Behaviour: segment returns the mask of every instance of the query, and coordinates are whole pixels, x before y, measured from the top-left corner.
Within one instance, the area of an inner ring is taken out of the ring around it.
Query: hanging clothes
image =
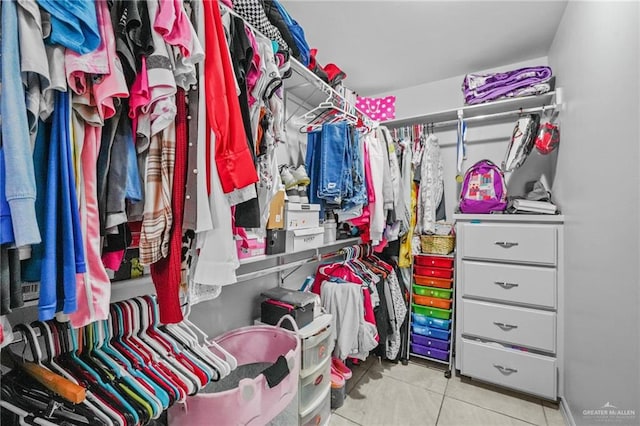
[[[236,86],[221,19],[218,2],[204,2],[205,32],[206,41],[205,46],[205,68],[203,79],[206,83],[207,125],[214,133],[216,141],[215,162],[224,194],[256,183],[258,179],[251,153],[248,147],[238,100],[233,94]]]
[[[435,223],[437,219],[436,212],[439,205],[443,198],[444,176],[444,168],[440,152],[440,148],[437,137],[432,134],[427,137],[425,142],[425,146],[420,165],[420,186],[417,209],[417,216],[416,233],[421,234],[435,231]]]

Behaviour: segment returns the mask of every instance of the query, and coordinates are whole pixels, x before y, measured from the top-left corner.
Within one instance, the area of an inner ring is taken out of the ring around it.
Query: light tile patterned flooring
[[[522,426],[531,424],[541,426],[565,426],[563,416],[555,404],[464,378],[454,376],[450,380],[444,377],[444,366],[419,359],[412,358],[408,365],[396,364],[369,357],[366,362],[353,368],[353,376],[347,383],[347,396],[343,406],[333,412],[330,422],[331,426],[379,425],[392,426],[427,425],[450,426]]]

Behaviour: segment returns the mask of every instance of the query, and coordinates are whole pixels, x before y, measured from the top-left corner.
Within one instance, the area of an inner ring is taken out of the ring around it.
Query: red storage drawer
[[[414,294],[413,299],[414,303],[425,306],[430,306],[443,309],[450,309],[452,302],[451,300],[435,298],[432,297],[422,296]]]
[[[414,257],[414,261],[415,265],[422,266],[429,266],[439,268],[453,268],[454,259],[449,257],[429,256],[424,256],[418,255]]]
[[[453,269],[438,268],[416,265],[414,265],[414,271],[416,275],[431,277],[441,278],[448,279],[453,277]]]
[[[453,279],[444,279],[431,277],[421,276],[416,274],[414,275],[415,283],[419,285],[448,289],[452,288],[453,284]]]

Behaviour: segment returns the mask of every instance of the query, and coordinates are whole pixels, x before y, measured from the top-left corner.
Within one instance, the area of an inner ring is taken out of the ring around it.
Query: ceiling
[[[309,45],[318,49],[317,59],[320,64],[335,63],[348,75],[344,85],[362,95],[373,95],[530,59],[546,56],[566,6],[566,1],[342,1],[316,0],[281,0],[289,13],[303,28]]]

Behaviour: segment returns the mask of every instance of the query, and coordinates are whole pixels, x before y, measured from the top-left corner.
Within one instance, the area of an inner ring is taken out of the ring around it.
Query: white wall
[[[564,89],[566,108],[562,115],[561,141],[556,181],[556,195],[561,198],[566,219],[566,257],[565,397],[577,425],[602,424],[606,421],[617,420],[619,424],[640,424],[640,393],[639,240],[639,115],[639,34],[640,10],[637,2],[569,2],[548,56],[550,63],[558,77],[558,85]],[[635,418],[606,417],[601,420],[583,411],[598,409],[608,402],[622,410],[635,410]]]
[[[459,76],[375,96],[396,95],[396,118],[404,118],[422,115],[427,113],[458,108],[464,105],[461,87],[464,76]],[[479,160],[488,159],[499,165],[504,158],[516,120],[514,117],[501,121],[469,123],[467,133],[467,155],[462,168],[461,174]],[[435,133],[438,137],[445,170],[444,190],[447,218],[451,217],[458,202],[458,185],[455,180],[456,172],[456,130],[454,126],[449,128],[436,129]],[[534,150],[522,167],[512,174],[505,176],[509,182],[508,191],[510,195],[523,195],[525,182],[539,179],[541,174],[545,174],[549,183],[553,186],[555,164],[557,157],[556,153],[544,156]],[[515,63],[477,72],[495,72],[511,70],[529,66],[549,65],[546,56],[522,62]]]

